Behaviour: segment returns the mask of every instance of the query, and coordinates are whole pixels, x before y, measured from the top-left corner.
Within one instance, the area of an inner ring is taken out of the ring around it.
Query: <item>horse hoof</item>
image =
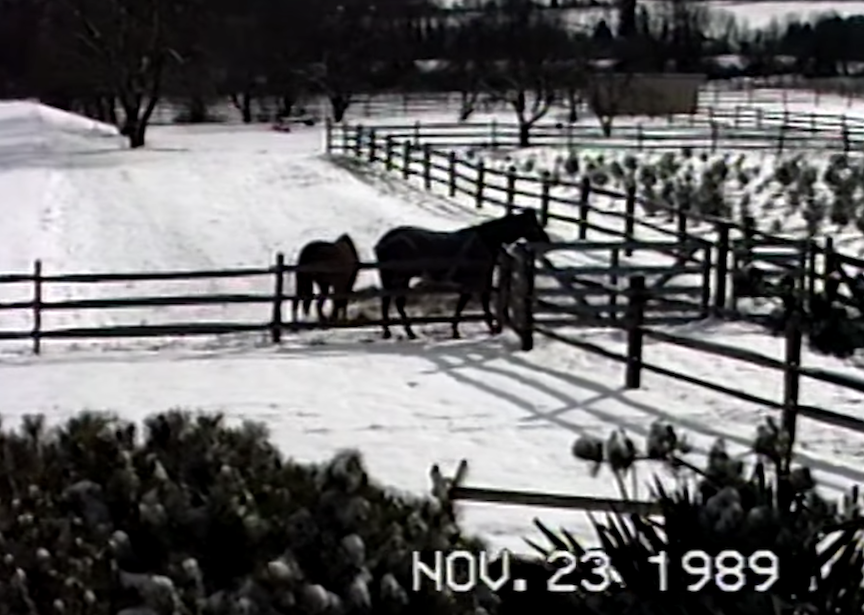
[[[494,336],[502,333],[502,327],[499,325],[495,325],[491,327],[490,328],[490,334]]]
[[[453,331],[451,338],[451,339],[458,340],[456,339],[461,339],[461,336],[459,332],[457,331]]]
[[[410,331],[406,333],[407,337],[407,338],[411,340],[415,340],[417,339],[417,335],[412,331]]]
[[[392,333],[389,331],[385,331],[382,336],[383,339],[391,339],[392,337]]]

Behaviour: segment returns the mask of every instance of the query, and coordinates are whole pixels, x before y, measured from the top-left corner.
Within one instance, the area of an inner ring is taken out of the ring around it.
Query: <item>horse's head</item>
[[[516,220],[516,228],[519,234],[515,239],[522,238],[530,242],[550,243],[550,238],[546,231],[540,224],[534,211],[526,209],[512,217]]]
[[[352,254],[356,257],[358,256],[356,246],[351,237],[346,233],[344,233],[338,237],[334,243],[336,245],[342,247]]]

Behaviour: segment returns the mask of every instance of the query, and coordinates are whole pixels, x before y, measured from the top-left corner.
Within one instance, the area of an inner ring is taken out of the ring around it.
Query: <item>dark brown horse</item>
[[[313,297],[315,285],[318,285],[320,297],[316,300],[318,321],[333,320],[347,317],[348,298],[343,295],[352,292],[359,269],[359,257],[354,242],[348,234],[342,234],[334,242],[322,241],[314,241],[304,246],[300,253],[297,265],[310,268],[297,271],[295,275],[296,285],[295,296],[292,303],[292,320],[297,322],[298,304],[302,303],[303,315],[308,317]],[[328,320],[323,313],[323,307],[327,297],[331,291],[338,296],[332,299],[333,309]]]
[[[380,268],[379,273],[384,294],[381,300],[383,327],[383,338],[391,338],[389,311],[391,296],[395,297],[394,302],[408,338],[416,338],[405,310],[407,300],[406,296],[412,279],[419,278],[439,282],[449,282],[455,289],[459,296],[452,320],[452,335],[454,339],[460,336],[458,327],[462,312],[472,295],[478,295],[490,333],[500,333],[500,323],[495,323],[490,308],[493,274],[501,248],[523,238],[532,242],[550,242],[549,237],[540,224],[533,209],[510,215],[455,231],[443,232],[416,227],[402,226],[389,230],[379,239],[374,249]],[[437,261],[438,265],[430,265],[430,260]],[[398,268],[392,266],[397,263],[403,265]]]

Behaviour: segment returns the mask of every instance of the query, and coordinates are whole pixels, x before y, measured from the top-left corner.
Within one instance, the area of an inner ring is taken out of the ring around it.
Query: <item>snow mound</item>
[[[29,101],[0,101],[0,172],[22,167],[54,166],[58,163],[65,164],[73,155],[100,152],[107,149],[116,150],[124,146],[124,141],[116,127],[42,104]]]

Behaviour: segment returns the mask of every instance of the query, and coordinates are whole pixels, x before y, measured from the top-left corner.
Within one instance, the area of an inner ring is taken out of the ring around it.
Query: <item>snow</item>
[[[743,450],[767,410],[648,374],[640,391],[623,391],[623,366],[543,338],[531,353],[516,352],[510,334],[493,339],[468,326],[465,340],[379,341],[379,331],[319,332],[293,336],[278,348],[257,334],[194,339],[62,343],[49,340],[38,358],[13,343],[0,344],[0,412],[8,425],[27,413],[43,413],[56,423],[83,409],[110,410],[132,421],[176,406],[265,422],[284,453],[302,461],[320,461],[344,447],[360,448],[374,477],[395,488],[415,493],[429,492],[428,471],[434,462],[450,473],[462,457],[469,461],[469,485],[612,497],[620,496],[607,475],[594,478],[569,453],[577,434],[605,435],[620,426],[639,440],[658,417],[683,426],[702,456],[717,435],[726,438],[735,453]],[[0,191],[9,210],[0,243],[0,272],[29,272],[34,258],[43,259],[46,272],[115,272],[266,266],[280,249],[292,260],[304,242],[350,231],[367,261],[378,235],[402,223],[451,230],[491,214],[386,179],[370,180],[322,158],[322,131],[316,126],[285,134],[258,127],[154,127],[147,150],[131,151],[99,124],[82,124],[31,103],[0,103],[0,152],[41,151],[41,156],[0,159]],[[463,505],[465,528],[486,538],[492,547],[527,551],[521,537],[539,538],[530,523],[535,516],[589,539],[593,535],[585,513],[467,503]],[[863,478],[859,447],[849,433],[801,419],[798,459],[811,463],[831,496]],[[653,362],[777,398],[780,378],[746,365],[660,344],[647,344],[646,356]],[[216,308],[155,308],[138,312],[91,310],[47,315],[45,326],[95,326],[125,322],[269,317],[269,305]],[[755,329],[724,323],[704,323],[682,331],[782,356],[781,342]],[[861,397],[830,386],[804,383],[801,401],[864,418]],[[225,279],[203,282],[207,292],[269,292],[270,279],[248,281]],[[108,295],[174,293],[176,282],[144,282],[101,290]],[[623,344],[618,332],[581,330],[571,333],[614,350]],[[804,364],[850,373],[855,369],[839,361],[805,352]],[[93,285],[47,287],[48,298],[94,295]],[[27,314],[15,319],[3,311],[3,328],[30,327]],[[657,468],[644,467],[639,476],[646,481]]]

